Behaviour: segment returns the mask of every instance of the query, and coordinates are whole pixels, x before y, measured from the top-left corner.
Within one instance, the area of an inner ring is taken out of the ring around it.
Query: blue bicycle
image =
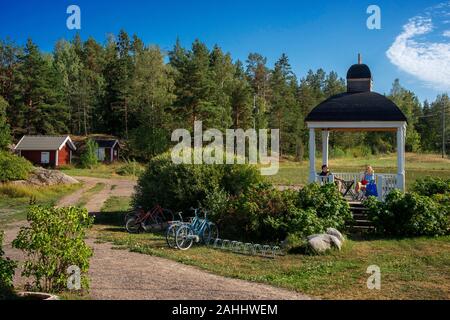
[[[200,209],[194,209],[195,216],[190,223],[184,223],[177,226],[176,230],[175,243],[177,248],[181,250],[188,250],[192,246],[194,242],[197,243],[202,242],[208,245],[211,241],[211,239],[217,239],[219,235],[217,225],[207,219],[207,211],[203,210],[204,214],[204,218],[199,218],[199,213]]]

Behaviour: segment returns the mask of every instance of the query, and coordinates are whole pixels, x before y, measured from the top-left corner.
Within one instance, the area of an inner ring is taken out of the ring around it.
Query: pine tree
[[[111,39],[108,45],[106,58],[107,60],[104,75],[107,83],[105,101],[106,105],[106,112],[103,113],[105,119],[106,125],[109,129],[111,133],[128,137],[130,121],[132,122],[130,109],[131,87],[132,75],[134,71],[133,61],[131,56],[132,44],[127,33],[122,29],[118,36],[117,43]]]
[[[20,65],[18,69],[18,88],[16,106],[23,122],[21,124],[25,133],[30,134],[58,134],[67,132],[68,112],[67,106],[63,101],[63,94],[57,70],[53,66],[52,57],[42,55],[36,45],[30,40],[28,40],[23,53],[20,57]]]
[[[131,133],[131,144],[135,155],[142,159],[147,160],[155,155],[164,151],[168,148],[170,137],[170,129],[172,124],[169,112],[170,108],[175,97],[173,93],[174,87],[173,80],[170,76],[171,70],[170,66],[164,64],[164,57],[158,47],[150,47],[138,52],[135,57],[136,61],[136,67],[131,86],[132,99],[130,102],[138,120],[136,128]]]
[[[81,134],[83,117],[79,94],[80,94],[81,76],[83,66],[75,48],[75,44],[72,44],[64,40],[60,40],[56,45],[54,51],[54,58],[53,62],[59,76],[59,82],[64,95],[63,99],[68,107],[70,115],[70,131],[74,133]]]
[[[405,146],[406,150],[411,152],[415,152],[419,151],[421,146],[420,137],[415,127],[418,120],[418,115],[420,115],[421,106],[418,99],[414,93],[402,87],[398,79],[396,79],[393,84],[389,97],[393,102],[395,102],[405,115],[407,117],[408,123],[406,135],[406,142]]]
[[[257,125],[253,121],[253,104],[254,100],[251,86],[248,82],[244,71],[242,63],[238,60],[235,64],[235,72],[231,86],[231,100],[232,118],[233,128],[236,129],[240,128],[245,129],[252,127]]]
[[[298,122],[302,120],[300,109],[296,100],[297,81],[293,73],[287,56],[283,54],[276,63],[272,73],[270,82],[271,86],[270,128],[280,129],[280,147],[281,155],[285,153],[295,153],[299,149],[297,137],[299,133],[299,127]]]
[[[267,59],[258,53],[250,53],[246,61],[247,66],[246,71],[247,77],[253,89],[253,92],[255,96],[255,104],[254,117],[256,125],[256,128],[267,128],[268,124],[268,119],[267,115],[269,106],[270,92],[270,69],[266,66],[267,62]]]
[[[7,119],[6,112],[8,104],[3,98],[4,97],[0,96],[0,151],[5,150],[6,150],[11,142],[11,137],[9,124],[7,123]]]

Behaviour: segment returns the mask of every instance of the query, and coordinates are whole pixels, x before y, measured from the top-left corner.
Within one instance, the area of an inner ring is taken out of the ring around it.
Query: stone
[[[80,182],[72,177],[71,177],[60,171],[56,170],[50,170],[42,168],[35,168],[30,174],[27,180],[18,182],[16,183],[24,184],[40,186],[51,186],[55,185],[76,184]]]
[[[333,228],[328,228],[326,231],[327,234],[332,235],[339,239],[340,242],[344,242],[345,240],[345,239],[341,232],[340,233],[337,229]]]
[[[342,243],[337,237],[327,234],[319,234],[321,235],[316,235],[308,237],[308,244],[309,246],[314,252],[319,253],[324,253],[329,250],[333,248],[336,248],[341,251]]]

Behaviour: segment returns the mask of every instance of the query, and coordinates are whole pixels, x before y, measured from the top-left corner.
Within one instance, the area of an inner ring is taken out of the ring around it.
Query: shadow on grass
[[[122,227],[124,226],[125,212],[97,212],[99,213],[94,213],[91,215],[95,218],[94,223],[94,224],[99,225],[106,225],[111,226]]]

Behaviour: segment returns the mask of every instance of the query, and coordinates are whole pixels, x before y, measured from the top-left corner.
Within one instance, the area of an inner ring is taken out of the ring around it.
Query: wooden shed
[[[117,139],[95,139],[95,141],[98,146],[97,152],[97,156],[98,160],[102,162],[111,163],[119,160],[119,151],[120,147],[119,142]]]
[[[14,149],[17,153],[31,162],[36,165],[55,167],[68,164],[71,164],[72,158],[72,153],[77,149],[68,134],[67,136],[23,136]]]

